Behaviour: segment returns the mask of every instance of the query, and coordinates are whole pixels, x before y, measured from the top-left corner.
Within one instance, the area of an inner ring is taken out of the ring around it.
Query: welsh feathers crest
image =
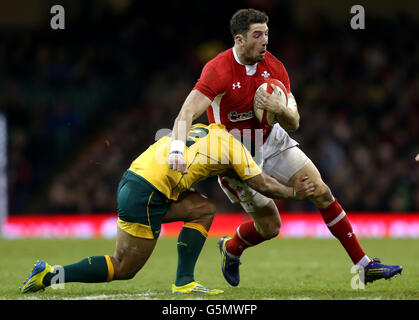
[[[270,77],[270,72],[269,74],[266,70],[260,75],[266,79]]]

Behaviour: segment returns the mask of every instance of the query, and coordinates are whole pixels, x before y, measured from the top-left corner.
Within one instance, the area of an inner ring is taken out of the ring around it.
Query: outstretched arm
[[[187,164],[183,154],[186,140],[193,121],[203,114],[207,107],[211,104],[211,100],[206,96],[197,90],[192,90],[186,99],[175,121],[172,133],[172,142],[168,160],[169,164],[169,168],[180,172],[184,174],[187,173]]]
[[[302,177],[296,181],[294,188],[286,186],[280,183],[275,179],[269,176],[264,173],[258,175],[247,180],[246,182],[250,187],[264,195],[270,198],[279,199],[289,199],[302,200],[314,194],[315,186],[313,182],[306,176]]]

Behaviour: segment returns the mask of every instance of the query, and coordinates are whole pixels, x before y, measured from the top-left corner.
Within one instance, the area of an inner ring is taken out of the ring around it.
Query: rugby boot
[[[365,284],[381,279],[385,279],[387,280],[401,273],[403,269],[401,265],[389,265],[381,264],[380,259],[374,258],[364,269],[360,274],[360,278]]]
[[[222,237],[219,241],[219,249],[222,257],[221,266],[222,272],[224,277],[228,283],[232,286],[236,286],[240,283],[240,278],[239,267],[241,263],[239,258],[235,258],[230,255],[226,250],[226,245],[227,241],[231,239],[231,237]]]
[[[194,281],[182,286],[180,286],[172,285],[172,293],[175,294],[182,294],[197,293],[202,294],[215,295],[220,294],[224,292],[223,290],[215,289],[209,289],[201,285],[199,282]]]
[[[50,272],[53,272],[54,270],[49,264],[43,261],[37,261],[32,271],[26,280],[20,288],[19,286],[19,291],[22,293],[37,292],[35,291],[43,290],[45,287],[44,283],[43,285],[43,280],[46,274]]]

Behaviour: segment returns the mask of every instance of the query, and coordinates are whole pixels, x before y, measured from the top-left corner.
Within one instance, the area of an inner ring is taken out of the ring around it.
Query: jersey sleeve
[[[225,86],[225,81],[223,81],[224,77],[216,67],[217,66],[211,61],[205,65],[198,80],[193,89],[198,90],[206,96],[212,101],[219,94],[226,91]]]

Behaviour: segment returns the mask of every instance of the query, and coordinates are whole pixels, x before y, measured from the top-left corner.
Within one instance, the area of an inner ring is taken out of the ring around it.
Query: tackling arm
[[[302,177],[296,181],[295,188],[285,186],[273,178],[269,176],[264,173],[258,175],[247,180],[246,182],[250,187],[264,195],[270,198],[279,199],[289,199],[302,200],[314,194],[315,186],[313,182],[307,177],[309,176]]]

